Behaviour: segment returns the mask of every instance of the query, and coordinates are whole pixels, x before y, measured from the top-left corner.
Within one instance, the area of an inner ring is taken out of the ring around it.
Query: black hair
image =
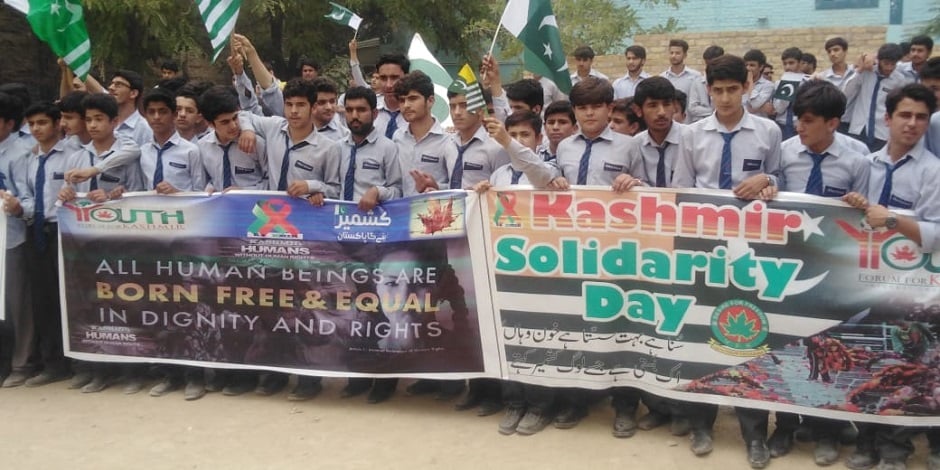
[[[176,94],[180,88],[182,88],[186,83],[187,79],[182,76],[177,76],[172,78],[167,79],[163,79],[158,83],[157,88],[164,89],[174,94]]]
[[[917,83],[913,83],[892,91],[887,96],[885,100],[885,104],[888,116],[893,115],[900,101],[906,98],[927,104],[928,112],[932,114],[936,109],[937,105],[937,99],[935,94],[924,85]]]
[[[878,48],[877,56],[878,60],[886,60],[894,62],[898,61],[905,55],[898,44],[891,43],[887,43]]]
[[[932,57],[926,61],[921,70],[919,74],[921,80],[926,79],[940,79],[940,57]]]
[[[668,44],[668,48],[677,47],[683,48],[682,49],[685,54],[688,52],[689,46],[685,40],[681,39],[671,39]]]
[[[720,56],[724,55],[725,53],[724,49],[720,46],[716,45],[711,45],[704,50],[703,55],[703,59],[706,63],[711,60]]]
[[[571,103],[565,100],[559,100],[551,103],[544,111],[544,115],[546,119],[550,116],[556,114],[565,114],[573,124],[577,121]]]
[[[646,50],[643,46],[635,45],[627,47],[625,51],[625,55],[631,53],[636,57],[640,59],[646,59],[647,55]]]
[[[926,35],[919,35],[911,38],[910,45],[912,46],[916,45],[921,46],[925,46],[929,54],[932,51],[934,44],[933,40],[930,36]]]
[[[26,118],[43,113],[54,121],[58,121],[61,117],[61,113],[58,107],[51,102],[45,101],[41,101],[28,106],[22,115]]]
[[[159,102],[165,103],[171,111],[175,113],[176,111],[176,104],[175,95],[169,91],[163,88],[154,88],[149,90],[143,97],[142,106],[145,110],[150,103]]]
[[[536,134],[540,134],[542,129],[542,121],[538,114],[531,111],[516,111],[506,118],[505,125],[507,129],[512,126],[527,125],[531,127]]]
[[[543,88],[540,82],[534,79],[522,79],[513,83],[506,87],[506,95],[508,100],[521,101],[525,103],[531,108],[540,107],[544,107],[544,95]]]
[[[375,110],[377,107],[377,97],[375,93],[371,88],[358,86],[347,90],[345,96],[345,102],[348,104],[349,100],[358,99],[365,99],[371,110]]]
[[[103,113],[113,120],[117,118],[118,114],[118,105],[116,99],[112,96],[108,94],[98,93],[89,93],[82,102],[83,112],[85,115],[90,110],[97,110]]]
[[[659,76],[654,76],[643,80],[636,86],[633,99],[635,104],[640,107],[648,100],[654,99],[668,101],[675,101],[676,92],[674,85],[666,78]]]
[[[840,117],[844,114],[846,106],[846,97],[838,87],[825,80],[813,80],[804,83],[797,90],[793,106],[793,114],[798,117],[808,112],[827,120]]]
[[[213,122],[219,115],[228,113],[237,112],[240,110],[237,92],[233,87],[218,85],[210,88],[204,92],[198,97],[197,106],[204,119],[209,122]]]
[[[613,102],[614,98],[614,93],[612,85],[606,80],[591,76],[589,76],[573,86],[569,98],[573,107],[594,104],[609,104]]]
[[[175,72],[179,72],[180,68],[178,62],[174,60],[169,59],[163,61],[160,68],[162,69],[169,70]]]
[[[801,62],[805,62],[810,64],[815,68],[817,65],[817,60],[815,56],[813,54],[809,53],[803,53],[800,60]]]
[[[123,78],[128,81],[131,90],[136,90],[140,93],[144,92],[143,91],[143,80],[142,76],[138,73],[134,71],[125,69],[120,69],[115,72],[112,76],[112,81],[114,77],[119,77]]]
[[[679,89],[675,89],[675,100],[680,106],[682,111],[686,110],[688,106],[688,97],[686,93]]]
[[[828,39],[825,43],[824,50],[828,52],[830,48],[838,46],[842,48],[844,52],[848,50],[848,42],[844,38],[840,37],[836,37]]]
[[[62,113],[75,113],[82,115],[84,111],[83,105],[83,101],[86,96],[88,96],[88,93],[83,91],[74,91],[67,94],[60,99],[58,103],[58,107]]]
[[[898,44],[900,47],[902,52],[902,56],[906,55],[910,53],[911,45],[912,44],[908,41],[903,41]]]
[[[199,108],[199,97],[208,90],[213,87],[213,83],[209,81],[194,81],[196,80],[188,82],[177,91],[176,97],[182,97],[192,99],[196,104],[198,110]]]
[[[301,57],[298,62],[298,71],[302,71],[303,67],[306,66],[312,67],[316,71],[319,73],[320,69],[320,65],[314,60],[306,57]]]
[[[32,102],[29,89],[25,84],[17,82],[11,82],[0,85],[0,91],[8,94],[20,101],[20,109],[24,110],[29,107]]]
[[[589,46],[580,46],[575,49],[573,54],[575,58],[580,59],[592,59],[595,57],[595,53],[593,49]]]
[[[420,71],[415,71],[405,75],[402,79],[397,82],[395,86],[395,94],[400,97],[404,96],[412,91],[416,91],[426,99],[434,95],[434,84],[430,77]]]
[[[748,73],[745,62],[742,58],[732,55],[726,54],[711,60],[706,67],[706,77],[708,85],[712,85],[715,81],[722,80],[733,80],[745,85],[748,80]],[[753,50],[748,53],[755,52],[762,57],[764,55],[759,51]],[[758,61],[752,58],[751,61]]]
[[[312,107],[317,101],[317,88],[313,81],[308,80],[304,80],[300,78],[295,78],[287,82],[282,92],[284,100],[295,97],[306,98]]]
[[[791,47],[784,50],[781,55],[781,60],[784,61],[788,59],[795,59],[796,61],[800,61],[803,54],[799,48],[795,47]],[[744,60],[747,61],[747,59]]]
[[[385,54],[380,56],[375,66],[377,72],[382,65],[389,64],[394,64],[399,66],[402,70],[404,74],[409,74],[411,62],[407,57],[402,54]]]
[[[744,62],[756,62],[760,65],[766,64],[767,60],[765,54],[761,51],[757,49],[751,49],[744,54],[743,59]]]
[[[14,121],[14,130],[18,129],[21,125],[23,114],[23,108],[19,99],[5,92],[0,92],[0,119],[7,121]]]

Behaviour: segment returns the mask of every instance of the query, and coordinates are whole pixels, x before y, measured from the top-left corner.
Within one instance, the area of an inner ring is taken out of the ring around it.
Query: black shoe
[[[674,436],[685,436],[689,434],[691,430],[691,424],[689,420],[683,416],[679,416],[673,415],[671,419],[670,426],[670,433]]]
[[[90,372],[79,372],[74,375],[71,380],[68,387],[70,389],[80,389],[92,381],[94,375]]]
[[[588,414],[586,408],[580,407],[568,407],[556,416],[554,422],[554,427],[560,429],[570,429],[576,426]]]
[[[321,381],[313,377],[298,377],[297,384],[287,397],[288,401],[303,401],[311,399],[318,395],[322,390],[322,386]]]
[[[397,385],[397,379],[376,379],[374,384],[367,397],[367,403],[372,404],[377,404],[388,400],[395,392]]]
[[[636,433],[638,425],[634,417],[635,415],[635,410],[631,409],[626,410],[616,410],[613,425],[612,433],[614,437],[621,438],[627,438],[631,437]]]
[[[192,379],[187,381],[184,390],[184,399],[187,401],[193,401],[202,398],[207,392],[205,381]]]
[[[67,372],[54,370],[48,370],[30,378],[25,381],[25,387],[37,387],[68,379],[69,375]]]
[[[223,391],[226,386],[226,381],[227,375],[225,371],[221,370],[211,370],[207,372],[205,387],[206,392],[214,393]]]
[[[836,463],[839,459],[839,444],[835,439],[828,437],[824,437],[817,440],[814,451],[814,461],[819,466],[827,466]]]
[[[406,393],[413,396],[424,395],[438,392],[441,386],[439,381],[427,379],[420,379],[406,387]]]
[[[747,454],[748,462],[753,469],[761,469],[767,466],[771,457],[770,451],[764,441],[760,440],[754,440],[749,443],[747,449]]]
[[[458,380],[454,381],[450,380],[446,380],[440,382],[440,387],[435,397],[435,400],[440,401],[449,401],[461,395],[466,387],[464,380]]]
[[[549,414],[536,409],[529,409],[523,417],[516,427],[516,432],[520,435],[526,436],[533,435],[541,431],[552,422],[551,416]]]
[[[343,398],[351,398],[368,392],[373,385],[373,379],[367,378],[349,378],[345,387],[341,390],[340,397]]]
[[[103,373],[94,373],[91,380],[80,389],[82,393],[97,393],[102,391],[110,385],[111,381],[110,377]]]
[[[489,416],[495,414],[499,412],[503,409],[503,405],[501,402],[489,400],[484,400],[479,406],[477,410],[477,416],[482,417]]]
[[[853,470],[866,470],[875,466],[878,462],[873,453],[869,451],[856,449],[845,461],[845,466]]]
[[[662,426],[670,421],[670,416],[656,411],[650,411],[636,422],[636,426],[640,429],[645,431],[654,429],[658,427]]]
[[[498,430],[499,433],[505,435],[510,435],[515,433],[518,425],[525,415],[525,409],[518,407],[509,407],[506,411],[499,425]]]
[[[455,409],[458,411],[463,411],[471,409],[481,405],[482,401],[482,394],[475,390],[471,386],[471,389],[459,400],[455,404]]]
[[[230,384],[223,387],[222,391],[223,395],[228,396],[236,396],[244,394],[254,390],[258,387],[256,385],[253,381],[241,380],[237,380]]]
[[[262,376],[258,385],[255,390],[255,393],[262,396],[269,396],[274,395],[282,391],[287,386],[289,378],[287,375],[280,373],[265,373]]]
[[[155,385],[150,389],[149,394],[152,397],[161,397],[166,395],[180,388],[182,384],[179,381],[172,378],[163,378],[165,379]]]
[[[767,442],[767,446],[769,449],[771,457],[780,457],[789,453],[793,446],[794,440],[792,432],[775,430]]]
[[[705,456],[712,452],[713,448],[713,443],[712,432],[709,430],[693,430],[691,434],[691,443],[690,448],[694,455],[699,456]]]

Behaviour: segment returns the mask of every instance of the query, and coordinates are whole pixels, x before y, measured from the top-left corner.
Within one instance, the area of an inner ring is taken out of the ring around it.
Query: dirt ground
[[[626,439],[614,439],[609,432],[614,413],[606,403],[596,406],[588,419],[572,430],[548,429],[532,437],[498,435],[497,426],[502,415],[480,418],[471,412],[454,412],[452,402],[436,402],[432,398],[404,396],[402,384],[390,402],[369,406],[363,397],[339,399],[342,380],[326,379],[324,393],[309,402],[287,402],[285,393],[271,398],[248,395],[233,398],[211,393],[199,401],[185,402],[180,391],[157,399],[142,394],[125,396],[117,386],[98,394],[84,394],[66,388],[67,381],[38,388],[0,389],[0,469],[123,469],[131,467],[153,469],[288,469],[297,468],[388,469],[444,468],[448,470],[485,468],[551,469],[572,468],[633,468],[657,470],[706,468],[749,469],[735,418],[729,410],[723,410],[716,425],[716,449],[709,457],[697,458],[688,449],[688,439],[672,437],[665,427]],[[814,468],[811,444],[798,443],[794,453],[771,462],[769,469]],[[924,468],[923,441],[911,468]]]

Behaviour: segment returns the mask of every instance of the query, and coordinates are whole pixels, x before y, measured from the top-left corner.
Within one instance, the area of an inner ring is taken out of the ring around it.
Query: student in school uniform
[[[647,55],[644,47],[637,45],[633,45],[628,47],[625,51],[625,60],[627,73],[613,82],[614,96],[615,100],[623,99],[632,97],[636,86],[644,79],[649,78],[649,74],[643,71]]]
[[[795,135],[794,123],[793,102],[779,99],[773,99],[774,119],[781,128],[782,136],[784,140],[791,138]],[[802,73],[801,68],[801,61],[803,54],[799,48],[791,47],[784,50],[781,56],[781,60],[783,65],[784,73]],[[775,89],[779,87],[780,81],[775,84]],[[803,80],[809,77],[804,73]]]
[[[688,67],[685,63],[688,53],[689,46],[686,40],[680,39],[671,39],[668,45],[668,51],[670,67],[659,75],[668,79],[676,89],[681,91],[687,95],[689,94],[695,82],[703,78],[701,72]],[[687,109],[683,107],[681,111],[684,113]]]
[[[854,65],[847,63],[846,59],[849,47],[848,41],[841,37],[834,37],[826,40],[824,44],[824,48],[831,63],[830,67],[817,74],[817,77],[829,82],[841,89],[843,82],[854,73]],[[850,118],[854,104],[854,100],[847,100],[846,111],[842,117],[838,131],[844,134],[848,132]]]
[[[613,102],[610,114],[610,127],[614,132],[630,136],[634,136],[640,132],[646,129],[645,123],[642,119],[635,111],[633,97],[617,99]]]
[[[748,50],[743,57],[747,67],[750,82],[749,93],[745,101],[745,108],[747,112],[753,115],[766,118],[772,116],[774,112],[772,102],[772,98],[774,91],[774,83],[764,78],[761,72],[766,62],[766,57],[763,52],[757,49]]]
[[[571,75],[572,86],[589,77],[593,77],[608,81],[608,77],[602,73],[593,69],[593,63],[595,56],[594,50],[589,46],[580,46],[575,49],[573,54],[575,58],[576,68],[576,73]]]
[[[711,115],[714,111],[707,88],[706,78],[704,76],[694,82],[688,97],[689,103],[687,109],[688,118],[687,123],[693,123],[703,119]],[[703,59],[706,64],[711,60],[724,54],[724,49],[719,46],[713,45],[705,49],[703,53]]]
[[[557,153],[557,148],[561,141],[574,134],[577,129],[576,119],[572,106],[568,100],[554,102],[545,108],[544,112],[543,141],[542,151],[544,151],[544,160],[555,160]]]
[[[854,101],[853,111],[850,120],[849,133],[867,144],[870,151],[875,152],[883,147],[888,135],[888,130],[882,117],[885,113],[885,100],[888,93],[914,81],[897,69],[897,64],[901,57],[900,47],[896,44],[889,43],[881,46],[874,57],[869,54],[862,54],[855,66],[855,73],[843,82],[842,89],[850,103]]]

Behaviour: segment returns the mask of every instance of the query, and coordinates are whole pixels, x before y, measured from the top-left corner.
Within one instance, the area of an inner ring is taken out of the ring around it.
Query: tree
[[[638,12],[628,4],[619,5],[611,0],[553,0],[552,5],[559,24],[563,43],[569,52],[582,45],[589,45],[599,54],[620,53],[625,41],[635,35],[647,32],[639,24]],[[649,5],[659,5],[667,7],[677,8],[680,0],[644,0],[638,3]],[[670,32],[678,30],[678,24],[671,19],[667,24],[654,27],[657,32]]]
[[[940,36],[940,7],[936,7],[931,10],[937,14],[930,20],[928,22],[924,28],[922,33],[936,37],[936,36]]]

